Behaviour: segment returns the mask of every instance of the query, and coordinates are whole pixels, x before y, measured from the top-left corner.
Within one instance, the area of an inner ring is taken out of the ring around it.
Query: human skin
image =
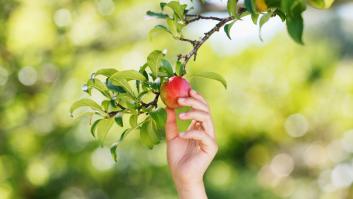
[[[204,174],[217,152],[218,148],[215,139],[215,131],[207,103],[202,96],[191,89],[189,98],[179,98],[178,103],[182,106],[188,106],[193,108],[189,111],[178,115],[181,120],[192,120],[188,129],[184,132],[178,132],[176,121],[176,115],[174,109],[167,108],[166,136],[167,144],[167,158],[169,167],[180,199],[203,199],[207,198],[204,186],[203,179]]]

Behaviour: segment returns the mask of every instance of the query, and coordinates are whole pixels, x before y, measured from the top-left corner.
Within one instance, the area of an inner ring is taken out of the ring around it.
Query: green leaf
[[[88,107],[99,112],[104,114],[104,111],[100,105],[99,105],[94,101],[90,99],[84,98],[85,99],[81,99],[77,101],[71,106],[70,111],[71,116],[72,116],[74,111],[78,108],[83,107]]]
[[[153,91],[158,92],[161,85],[161,82],[158,80],[154,82],[149,82],[149,84],[148,82],[149,86]]]
[[[280,7],[281,5],[281,1],[283,0],[265,0],[266,3],[268,7],[272,7],[272,8],[276,7]]]
[[[164,2],[161,2],[160,5],[161,10],[163,11],[165,6],[168,4]]]
[[[179,35],[180,31],[181,33],[182,25],[180,24],[178,24],[177,20],[168,18],[166,21],[169,28],[170,32],[173,36],[178,35]]]
[[[152,118],[156,125],[156,129],[159,135],[159,137],[160,139],[164,138],[165,134],[165,125],[167,118],[167,114],[165,110],[166,109],[160,108],[152,112],[150,112],[151,118]]]
[[[127,80],[127,81],[131,80],[135,80],[146,81],[145,75],[144,77],[141,73],[137,72],[139,71],[131,70],[126,70],[122,71],[119,71],[113,74],[110,78],[110,79],[114,79],[118,78]]]
[[[286,17],[285,13],[283,13],[280,9],[276,9],[274,12],[274,14],[280,17],[283,23],[286,19]]]
[[[155,79],[157,77],[161,63],[161,61],[164,56],[162,52],[158,50],[156,50],[149,54],[149,55],[147,59],[147,63],[152,72],[152,73]]]
[[[108,111],[110,104],[111,106],[111,101],[109,100],[106,100],[102,101],[101,106],[105,109],[103,110]]]
[[[134,128],[127,128],[129,129],[125,129],[121,135],[119,141],[120,142],[122,142],[127,135],[127,134],[131,132]]]
[[[332,4],[333,4],[335,0],[309,0],[309,3],[314,7],[320,9],[325,9],[330,8]]]
[[[112,82],[110,83],[116,86],[120,86],[121,87],[132,96],[134,96],[133,90],[132,89],[127,81],[127,80],[119,78],[120,77],[117,77],[113,78],[109,78],[108,82]]]
[[[152,29],[150,30],[149,34],[149,38],[152,39],[153,39],[154,35],[160,32],[166,32],[170,34],[172,34],[171,31],[168,30],[168,28],[162,25],[157,25]]]
[[[125,103],[126,106],[128,103],[131,104],[129,103],[134,102],[135,104],[136,97],[134,96],[129,95],[131,94],[126,93],[122,93],[120,94],[114,97],[116,97],[116,102],[117,102],[122,105],[124,105],[121,103]]]
[[[143,96],[147,94],[148,93],[150,92],[146,90],[145,90],[143,91],[140,93],[139,92],[138,99],[140,99],[141,100]]]
[[[295,41],[300,44],[304,44],[302,38],[303,33],[304,29],[304,25],[303,18],[300,16],[296,16],[298,17],[288,17],[286,22],[287,26],[287,29],[289,34],[292,38]]]
[[[152,118],[147,118],[143,124],[142,125],[140,131],[140,138],[143,144],[150,149],[152,149],[154,145],[158,144],[160,142],[158,137],[156,133],[157,132],[155,123],[150,119]]]
[[[96,137],[95,134],[96,129],[97,125],[101,119],[96,120],[91,126],[91,129],[90,130],[93,137]]]
[[[165,72],[166,72],[166,73],[168,76],[169,77],[173,76],[174,74],[172,66],[166,59],[162,59],[162,63],[160,67],[160,71]]]
[[[129,123],[132,128],[137,126],[138,115],[131,115],[129,121]]]
[[[257,14],[256,5],[255,0],[244,0],[245,7],[250,14],[251,12],[252,16],[253,14]]]
[[[176,66],[176,73],[178,76],[182,76],[186,74],[185,65],[183,64],[179,61],[177,61]]]
[[[102,75],[108,77],[109,77],[113,74],[117,72],[117,70],[113,68],[104,68],[106,69],[101,69],[95,72],[94,74],[95,74],[94,76]]]
[[[137,80],[136,79],[135,84],[137,92],[138,93],[140,93],[140,89],[141,81]]]
[[[160,108],[152,112],[150,112],[151,118],[156,122],[157,128],[164,129],[167,117],[167,114],[165,110],[166,109]]]
[[[234,20],[233,22],[229,23],[224,26],[224,30],[228,38],[231,40],[230,31],[235,22]]]
[[[126,105],[129,110],[130,108],[130,112],[134,114],[137,114],[138,112],[138,110],[137,110],[139,106],[137,102],[134,100],[128,100],[127,102],[126,100]]]
[[[107,88],[112,91],[118,93],[126,93],[126,92],[123,87],[119,86],[117,86],[113,85],[111,81],[106,81]]]
[[[303,35],[304,25],[302,14],[305,10],[306,8],[306,4],[304,0],[282,0],[281,5],[282,10],[286,13],[287,18],[286,22],[287,28],[289,34],[292,38],[295,41],[300,44],[303,44],[302,35]]]
[[[220,75],[216,73],[212,72],[203,72],[199,73],[194,73],[190,76],[195,77],[199,77],[211,79],[218,81],[226,88],[227,88],[227,83],[225,79]]]
[[[98,139],[102,141],[103,142],[108,133],[112,126],[114,122],[114,118],[109,118],[107,119],[101,119],[96,126],[96,130]]]
[[[148,82],[149,78],[148,74],[145,69],[149,66],[148,65],[146,62],[141,68],[140,66],[139,72],[145,77]]]
[[[237,16],[237,7],[236,9],[237,4],[237,0],[228,0],[227,5],[227,10],[230,16],[235,17]]]
[[[261,31],[264,24],[268,22],[271,17],[273,13],[272,12],[268,12],[268,13],[262,15],[262,16],[259,23],[259,28],[260,26],[259,31],[259,37],[262,42],[263,40],[261,35]]]
[[[100,80],[96,78],[92,79],[89,79],[86,85],[87,85],[87,93],[91,94],[92,89],[94,88],[104,95],[104,96],[109,97],[110,97],[110,95],[108,89],[104,83]]]
[[[185,8],[186,10],[187,5],[185,4],[181,4],[177,1],[173,1],[169,2],[166,6],[167,6],[172,9],[176,16],[181,20],[185,19],[184,18]]]
[[[116,163],[117,161],[117,151],[118,143],[114,143],[110,148],[110,150],[112,157]]]
[[[306,5],[305,0],[282,0],[281,3],[281,7],[283,11],[284,12],[285,12],[287,17],[297,17],[301,15],[306,9]]]
[[[120,126],[121,127],[123,127],[123,121],[121,113],[119,113],[115,115],[114,119],[116,124]]]
[[[258,21],[259,15],[260,14],[253,13],[255,14],[251,14],[251,18],[254,24],[256,25]]]
[[[163,13],[150,11],[148,11],[145,13],[149,16],[158,18],[163,19],[167,18],[169,16]]]

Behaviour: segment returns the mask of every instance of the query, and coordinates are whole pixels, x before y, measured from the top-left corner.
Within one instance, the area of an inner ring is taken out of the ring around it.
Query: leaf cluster
[[[158,100],[160,93],[160,87],[163,82],[168,81],[169,78],[177,74],[169,61],[165,59],[165,55],[162,51],[154,50],[148,57],[145,64],[140,67],[139,71],[131,70],[125,70],[119,71],[113,68],[101,69],[92,74],[89,80],[82,87],[83,91],[90,95],[95,91],[101,94],[105,99],[99,103],[89,98],[84,98],[77,101],[71,106],[71,115],[79,108],[84,107],[88,107],[90,111],[89,113],[94,119],[91,126],[91,134],[103,143],[103,142],[114,123],[119,126],[126,129],[122,133],[119,140],[112,145],[112,153],[128,134],[134,130],[140,130],[141,140],[147,147],[152,148],[154,144],[158,144],[163,137],[164,133],[164,125],[166,118],[166,114],[164,109],[158,107]],[[128,125],[123,121],[123,115],[129,118]],[[116,152],[113,152],[114,158],[116,160]]]

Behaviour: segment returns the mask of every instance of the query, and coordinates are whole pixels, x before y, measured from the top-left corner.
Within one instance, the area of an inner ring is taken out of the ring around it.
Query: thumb
[[[168,141],[173,139],[178,136],[178,131],[176,123],[176,119],[175,110],[173,109],[166,108],[167,115],[166,128],[166,140]]]

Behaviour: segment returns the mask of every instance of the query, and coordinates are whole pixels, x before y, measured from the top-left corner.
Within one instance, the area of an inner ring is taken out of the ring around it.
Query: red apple
[[[166,82],[161,85],[161,98],[165,105],[169,108],[174,109],[179,107],[181,106],[177,103],[178,98],[182,98],[189,97],[189,93],[191,89],[191,87],[188,81],[183,78],[179,76],[175,76],[171,78]]]

